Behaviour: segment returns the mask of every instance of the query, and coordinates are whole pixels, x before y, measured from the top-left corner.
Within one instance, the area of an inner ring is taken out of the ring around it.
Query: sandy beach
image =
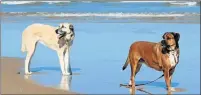
[[[72,92],[69,92],[53,88],[48,87],[44,87],[34,83],[33,81],[29,80],[25,80],[22,75],[21,75],[18,73],[21,66],[22,68],[23,64],[23,60],[18,58],[15,58],[1,57],[1,90],[1,94],[76,94]]]

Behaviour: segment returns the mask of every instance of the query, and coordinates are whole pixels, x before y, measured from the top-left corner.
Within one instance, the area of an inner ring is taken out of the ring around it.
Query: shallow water
[[[59,19],[37,20],[37,15],[34,21],[32,18],[22,18],[16,22],[15,18],[11,19],[14,22],[9,22],[5,20],[2,21],[1,28],[1,55],[3,56],[24,58],[25,54],[20,51],[21,45],[21,34],[24,29],[29,25],[36,22],[41,23],[57,26],[61,22],[70,22],[74,24],[76,36],[70,53],[73,76],[61,76],[60,67],[58,61],[58,57],[55,51],[51,50],[44,46],[40,44],[38,44],[35,54],[32,60],[31,67],[31,71],[36,72],[31,76],[25,76],[25,79],[31,79],[42,85],[50,87],[54,87],[60,89],[69,90],[80,93],[91,94],[130,94],[129,89],[124,87],[120,87],[120,84],[127,84],[129,80],[130,76],[130,67],[129,65],[125,71],[120,71],[126,59],[130,45],[135,41],[141,41],[139,40],[158,42],[162,39],[162,35],[166,32],[171,31],[179,32],[181,36],[179,43],[181,55],[180,56],[180,61],[177,67],[173,76],[172,85],[173,86],[178,89],[185,90],[180,92],[173,92],[173,94],[200,94],[200,24],[164,23],[150,23],[142,22],[134,23],[110,22],[110,20],[106,22],[94,22],[82,21],[71,19]],[[159,77],[162,73],[151,69],[143,65],[140,71],[136,77],[136,84],[145,83],[153,80]],[[144,90],[150,93],[155,94],[166,94],[164,77],[149,85],[143,86]],[[139,91],[137,89],[136,94],[145,94],[145,92]],[[23,73],[23,67],[22,70]]]
[[[152,41],[156,42],[161,40],[162,34],[166,31],[176,31],[181,34],[181,38],[179,42],[181,51],[180,62],[175,71],[172,85],[178,88],[182,88],[188,90],[180,93],[190,93],[188,94],[199,93],[200,88],[199,81],[200,59],[200,46],[199,41],[200,39],[199,24],[177,24],[155,23],[90,23],[73,23],[75,27],[76,35],[75,41],[71,53],[71,64],[74,75],[72,77],[70,89],[76,92],[85,93],[89,94],[90,93],[129,93],[128,89],[119,86],[120,83],[128,83],[130,75],[130,66],[124,71],[122,73],[121,69],[126,59],[128,52],[129,47],[132,42],[142,40]],[[31,70],[37,72],[41,72],[41,74],[36,74],[29,78],[34,80],[38,83],[43,85],[48,86],[58,87],[62,78],[60,73],[60,69],[57,56],[55,52],[39,44],[37,48],[36,52],[33,58],[31,66]],[[22,31],[28,23],[18,24],[20,23],[3,23],[2,26],[2,56],[19,57],[24,57],[25,55],[20,52],[20,36]],[[153,70],[144,66],[143,66],[140,71],[136,78],[136,83],[144,83],[153,80],[161,75],[162,73]],[[156,82],[149,85],[143,86],[146,90],[153,94],[160,93],[166,93],[164,87],[166,86],[163,78]],[[51,25],[56,25],[52,23],[48,23]],[[143,93],[138,91],[135,93]]]

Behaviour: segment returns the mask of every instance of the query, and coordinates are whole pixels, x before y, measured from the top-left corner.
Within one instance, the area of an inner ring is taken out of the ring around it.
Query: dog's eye
[[[167,38],[167,40],[173,39],[171,38]]]
[[[71,29],[73,29],[73,26],[71,25],[68,27]]]

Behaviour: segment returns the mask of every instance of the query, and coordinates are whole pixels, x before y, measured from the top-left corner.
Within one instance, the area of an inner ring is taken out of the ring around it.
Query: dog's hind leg
[[[135,73],[135,77],[138,72],[139,72],[142,65],[142,64],[143,63],[139,62],[138,61]]]
[[[30,70],[30,63],[32,62],[30,62],[35,51],[36,46],[37,42],[37,40],[27,43],[26,44],[27,53],[25,61],[25,68],[24,66],[25,70],[25,74],[28,75],[32,74],[32,72]]]
[[[130,57],[129,55],[130,62],[131,72],[130,80],[129,84],[130,86],[135,88],[135,75],[138,63],[138,59],[139,60],[135,55],[134,57],[132,53]]]

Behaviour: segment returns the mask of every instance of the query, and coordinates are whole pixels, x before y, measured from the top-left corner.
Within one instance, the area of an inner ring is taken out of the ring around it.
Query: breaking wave
[[[192,6],[197,5],[197,2],[186,2],[182,1],[184,2],[179,1],[177,2],[169,2],[169,4],[174,5],[183,5]]]
[[[53,12],[55,13],[45,12],[5,12],[2,14],[7,15],[22,16],[38,16],[53,17],[108,17],[123,18],[141,17],[179,17],[183,16],[196,15],[201,15],[198,13],[124,13],[120,12],[114,13],[61,13]]]
[[[2,1],[1,4],[10,5],[17,5],[28,4],[41,3],[55,4],[56,3],[68,3],[72,1]]]

